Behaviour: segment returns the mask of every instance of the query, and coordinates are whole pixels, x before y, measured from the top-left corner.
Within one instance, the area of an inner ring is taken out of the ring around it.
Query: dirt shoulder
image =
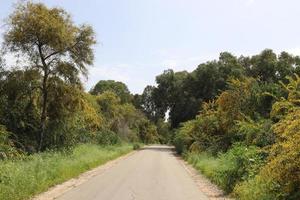
[[[213,184],[210,180],[200,173],[194,168],[179,156],[176,156],[179,161],[184,167],[189,174],[196,183],[200,190],[211,200],[233,200],[233,198],[228,197],[217,185]]]

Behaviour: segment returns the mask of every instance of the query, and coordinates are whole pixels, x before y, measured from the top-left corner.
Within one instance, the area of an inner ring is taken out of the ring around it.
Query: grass
[[[132,150],[132,146],[127,144],[115,146],[109,146],[103,147],[90,144],[83,144],[85,145],[80,145],[74,148],[73,152],[49,152],[28,156],[21,160],[12,160],[0,161],[0,200],[23,200],[28,199],[33,196],[46,190],[52,186],[63,182],[97,166],[105,163],[129,152]]]
[[[207,153],[203,152],[203,153],[196,154],[198,153],[189,153],[183,157],[188,161],[189,165],[190,164],[196,169],[209,178],[209,179],[214,180],[215,178],[216,172],[218,169],[220,165],[220,160],[217,158],[212,156]]]
[[[213,156],[205,152],[199,153],[188,153],[184,156],[187,161],[192,165],[199,171],[206,176],[221,188],[228,194],[236,195],[240,197],[245,196],[248,191],[246,187],[240,187],[244,185],[249,181],[250,184],[255,182],[251,181],[257,175],[260,168],[264,162],[263,158],[260,153],[256,147],[248,147],[241,145],[235,145],[225,153],[221,153],[217,156]],[[246,198],[240,198],[243,199],[248,199]],[[252,194],[250,193],[248,196]]]

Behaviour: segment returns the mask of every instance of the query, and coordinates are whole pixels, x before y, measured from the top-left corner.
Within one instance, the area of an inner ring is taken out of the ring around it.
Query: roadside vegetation
[[[296,200],[300,198],[300,178],[299,174],[300,168],[300,139],[299,135],[300,125],[299,105],[300,99],[300,58],[284,52],[277,55],[269,48],[257,55],[236,57],[228,52],[221,53],[219,59],[201,64],[193,72],[167,70],[156,78],[157,86],[148,86],[140,97],[144,103],[145,113],[154,121],[165,116],[168,110],[170,124],[172,131],[172,140],[180,154],[196,168],[208,177],[225,191],[238,199],[249,200],[281,200],[285,199]]]
[[[8,160],[0,161],[0,175],[1,179],[0,186],[0,199],[11,200],[17,200],[28,199],[34,195],[44,191],[50,187],[63,182],[97,166],[103,164],[108,161],[116,158],[131,151],[132,149],[132,145],[125,144],[114,146],[102,146],[91,144],[77,145],[74,149],[67,151],[49,151],[24,157],[23,159],[13,160]]]
[[[80,25],[74,24],[69,14],[61,8],[49,8],[43,4],[24,1],[16,5],[13,12],[7,17],[0,57],[0,199],[7,200],[27,199],[33,195],[46,190],[51,186],[76,176],[83,172],[106,162],[128,152],[134,148],[139,149],[141,143],[152,143],[159,142],[158,131],[154,123],[147,118],[141,109],[136,106],[133,96],[124,83],[108,80],[101,80],[89,92],[85,92],[80,77],[87,77],[89,68],[93,63],[94,57],[93,46],[97,41],[92,27],[86,24]],[[8,54],[20,60],[15,66],[8,66],[4,54]]]
[[[153,143],[174,144],[178,153],[230,195],[242,200],[300,200],[300,57],[283,52],[276,54],[269,48],[256,55],[237,57],[228,52],[220,53],[219,59],[200,64],[193,72],[166,70],[156,78],[156,86],[147,86],[142,94],[131,94],[124,83],[111,80],[100,80],[89,92],[85,92],[80,77],[87,77],[89,67],[93,64],[94,56],[93,47],[96,43],[95,34],[92,27],[86,24],[78,25],[73,22],[71,16],[61,8],[49,8],[43,4],[26,1],[16,5],[14,11],[7,18],[0,57],[0,199],[26,199],[48,188],[129,151],[133,148],[138,150],[142,144]],[[17,66],[7,66],[4,53],[19,59]]]

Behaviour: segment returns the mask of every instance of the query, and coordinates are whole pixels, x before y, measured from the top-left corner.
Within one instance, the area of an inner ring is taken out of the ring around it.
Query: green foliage
[[[184,123],[183,127],[179,129],[175,139],[178,143],[180,148],[187,152],[187,159],[197,168],[219,185],[227,192],[233,192],[240,199],[275,199],[279,200],[288,199],[295,200],[300,198],[299,188],[300,178],[296,172],[299,171],[300,161],[299,157],[300,145],[299,129],[300,131],[299,82],[300,78],[295,74],[294,78],[288,78],[289,82],[282,85],[285,90],[287,95],[283,95],[279,98],[272,94],[265,91],[265,93],[277,101],[273,104],[271,115],[272,120],[262,118],[263,113],[253,113],[253,110],[257,109],[262,105],[260,100],[265,90],[265,84],[260,85],[255,83],[248,86],[247,80],[242,82],[238,80],[231,81],[229,89],[221,93],[217,100],[216,108],[210,108],[210,112],[215,114],[217,124],[219,124],[219,131],[224,135],[220,139],[223,145],[229,141],[231,143],[238,141],[239,145],[231,145],[225,153],[220,153],[217,159],[202,153],[188,153],[195,152],[192,144],[196,144],[197,152],[209,151],[209,148],[202,148],[204,139],[196,136],[203,135],[210,138],[217,134],[216,130],[203,129],[203,127],[211,127],[212,122],[207,121],[203,124],[199,123],[208,115],[203,115],[208,112],[204,105],[203,110],[196,119]],[[218,146],[218,143],[213,143],[212,146]]]
[[[256,174],[263,163],[263,156],[255,146],[248,147],[241,145],[234,145],[227,153],[221,154],[217,157],[214,157],[208,154],[203,153],[199,154],[195,153],[189,153],[186,157],[189,163],[191,163],[197,169],[210,178],[223,189],[227,192],[231,192],[236,185],[242,181],[252,177]]]
[[[275,136],[271,128],[272,124],[273,124],[271,120],[261,120],[257,122],[253,121],[249,120],[251,121],[238,121],[236,127],[236,134],[238,139],[237,140],[242,142],[247,145],[254,145],[260,147],[264,147],[273,144],[275,141]]]
[[[97,144],[104,145],[112,145],[119,144],[121,143],[121,139],[117,134],[112,131],[108,130],[104,130],[100,132],[96,132],[95,135],[95,139]]]
[[[219,156],[220,161],[220,165],[217,170],[215,174],[215,182],[223,188],[227,192],[231,192],[235,185],[241,181],[252,177],[257,174],[258,170],[262,166],[263,162],[263,156],[255,146],[246,147],[246,146],[235,145],[226,153]]]
[[[159,141],[159,137],[158,135],[156,126],[148,120],[147,119],[143,119],[139,121],[137,128],[139,135],[139,137],[143,143],[149,144],[158,143]]]
[[[216,111],[214,110],[215,102],[211,102],[207,104],[204,104],[204,108],[202,113],[194,120],[186,121],[188,122],[183,123],[182,127],[178,129],[174,140],[175,146],[179,153],[181,153],[186,150],[195,151],[202,151],[207,150],[213,152],[215,152],[218,147],[220,141],[221,135],[220,128]]]
[[[32,155],[27,157],[23,160],[14,160],[0,161],[0,199],[11,200],[24,200],[29,198],[36,194],[46,190],[53,185],[61,183],[86,171],[129,152],[133,149],[131,145],[108,146],[104,147],[96,145],[85,144],[85,145],[76,146],[72,151],[62,152],[48,152]]]
[[[113,80],[101,80],[91,89],[90,93],[94,95],[98,95],[103,93],[107,91],[110,91],[116,94],[120,99],[122,103],[129,103],[131,100],[131,95],[126,85],[125,84],[121,82],[117,82]]]
[[[57,121],[62,122],[62,120],[57,120],[57,115],[61,118],[69,117],[69,112],[73,110],[76,106],[76,89],[81,87],[79,76],[80,74],[87,75],[87,66],[92,64],[94,57],[92,47],[95,43],[94,33],[92,27],[85,25],[78,26],[74,25],[70,15],[60,8],[49,8],[41,3],[34,3],[30,2],[17,4],[16,8],[8,18],[7,23],[8,27],[4,37],[4,45],[10,52],[20,54],[27,59],[29,65],[27,69],[33,71],[37,74],[29,80],[35,82],[34,88],[30,85],[30,90],[37,90],[39,99],[36,106],[38,110],[37,115],[40,120],[38,130],[39,134],[38,151],[48,147],[49,141],[45,141],[49,135],[47,135]],[[26,92],[26,96],[30,96],[30,92]],[[58,140],[63,140],[59,135]],[[68,96],[64,94],[71,92]]]
[[[120,99],[116,94],[110,91],[106,91],[100,95],[97,96],[97,102],[100,107],[100,109],[108,123],[109,123],[110,119],[114,119],[115,118],[119,115],[119,111]]]
[[[296,107],[300,106],[300,77],[296,74],[294,74],[294,78],[292,77],[288,77],[286,78],[290,81],[286,84],[285,84],[281,82],[282,87],[284,88],[287,93],[288,94],[286,98],[284,97],[282,97],[273,105],[271,113],[271,117],[276,119],[280,119],[286,115],[289,111],[294,109],[294,107]]]
[[[110,91],[106,91],[96,97],[100,110],[104,117],[105,123],[104,129],[110,130],[116,133],[121,139],[133,142],[137,142],[141,141],[147,143],[153,143],[158,142],[159,137],[156,129],[155,125],[148,120],[144,115],[131,104],[127,103],[122,104],[119,97],[114,93]]]
[[[49,8],[41,3],[36,3],[28,2],[23,4],[18,4],[12,14],[9,16],[8,21],[9,28],[4,37],[5,39],[5,43],[11,51],[20,52],[27,54],[30,60],[42,62],[51,61],[51,59],[55,58],[54,62],[46,64],[53,73],[55,71],[52,67],[57,69],[57,73],[61,74],[66,77],[71,74],[69,70],[76,74],[77,70],[75,65],[78,65],[80,71],[87,72],[84,63],[91,64],[93,59],[93,53],[91,45],[95,43],[94,34],[92,28],[86,25],[78,26],[74,25],[70,16],[67,12],[59,8]],[[42,55],[44,61],[40,60]],[[67,59],[71,62],[66,62]]]
[[[6,159],[15,157],[19,155],[19,153],[14,146],[13,142],[9,139],[9,137],[11,134],[11,133],[7,131],[5,127],[2,125],[0,125],[0,160],[2,159]]]
[[[35,88],[37,85],[35,78],[40,76],[39,75],[36,70],[13,70],[9,71],[5,71],[5,76],[1,80],[1,84],[2,88],[0,92],[1,97],[0,112],[0,123],[6,126],[8,130],[14,134],[17,138],[18,142],[17,146],[24,150],[31,151],[37,148],[38,140],[38,136],[37,136],[40,124],[40,118],[38,105],[39,99],[39,95]]]
[[[125,84],[111,80],[100,80],[89,93],[84,92],[80,79],[81,75],[87,76],[87,67],[93,63],[94,56],[92,47],[96,42],[92,27],[85,25],[76,26],[67,12],[60,8],[48,8],[43,4],[30,2],[19,3],[7,20],[8,27],[4,35],[4,46],[6,51],[18,54],[26,59],[28,66],[24,67],[4,69],[4,59],[0,53],[0,149],[0,179],[0,199],[24,199],[52,185],[63,181],[110,159],[129,151],[129,147],[108,147],[125,141],[135,143],[134,149],[139,149],[139,143],[170,143],[172,140],[178,153],[185,155],[189,162],[223,188],[227,193],[233,192],[239,199],[286,199],[295,200],[300,198],[299,154],[300,150],[300,97],[299,58],[283,52],[277,56],[270,48],[250,57],[237,57],[227,52],[220,53],[219,59],[200,64],[193,72],[167,70],[155,78],[158,86],[147,86],[141,95],[132,95]],[[32,153],[49,149],[68,149],[69,153],[65,152],[50,152],[32,155],[15,161],[9,158],[16,158],[22,151]],[[83,145],[70,150],[79,143],[91,143],[107,147]],[[168,122],[164,121],[168,112]]]
[[[99,81],[91,91],[92,94],[84,93],[79,77],[87,74],[87,67],[93,63],[93,51],[92,46],[96,43],[93,29],[87,25],[76,26],[67,12],[60,8],[50,8],[41,3],[25,2],[19,2],[7,20],[7,29],[4,35],[4,48],[9,52],[21,55],[29,63],[27,67],[21,66],[16,69],[5,70],[2,53],[0,59],[0,124],[5,125],[11,134],[7,136],[12,148],[16,148],[29,153],[51,149],[69,148],[79,143],[93,142],[105,145],[118,143],[122,140],[136,142],[144,141],[148,143],[159,142],[159,138],[156,127],[132,103],[132,96],[124,83],[112,81]]]
[[[297,75],[295,78],[289,78],[289,83],[282,86],[287,90],[288,94],[287,98],[282,98],[273,105],[272,117],[280,120],[273,125],[273,130],[277,137],[275,143],[270,147],[269,154],[266,165],[261,170],[258,176],[242,185],[237,189],[237,193],[241,196],[249,199],[249,195],[245,189],[245,187],[249,187],[255,190],[262,191],[254,198],[259,199],[265,198],[264,191],[274,199],[299,199],[300,195],[299,190],[300,177],[298,172],[300,169],[300,159],[299,155],[300,149],[300,139],[299,135],[300,125],[300,121],[299,94],[299,85],[300,79]],[[256,187],[253,183],[261,183],[264,182],[269,184],[262,184]],[[270,179],[273,181],[270,184]]]
[[[259,175],[258,175],[254,178],[253,178],[241,183],[235,187],[234,191],[234,195],[238,197],[238,199],[245,200],[268,200],[285,199],[281,197],[283,195],[279,193],[278,190],[280,186],[275,184],[271,177],[263,177]]]
[[[191,123],[193,122],[189,121],[185,123],[185,128],[180,128],[182,129],[176,131],[175,133],[175,137],[174,138],[173,143],[177,152],[177,153],[181,154],[187,151],[191,142],[190,138],[188,137],[187,132],[185,129],[186,128],[187,130],[190,122]]]
[[[159,140],[161,144],[170,144],[172,142],[173,138],[173,134],[170,127],[170,123],[168,122],[163,121],[163,119],[159,119],[156,123],[157,124],[155,124],[157,128],[157,132],[159,136]]]
[[[276,143],[273,144],[270,150],[270,155],[268,159],[268,162],[262,169],[259,176],[254,180],[251,181],[244,186],[240,189],[243,191],[243,187],[247,187],[248,184],[252,187],[252,183],[259,180],[264,181],[268,181],[271,176],[272,182],[274,184],[264,185],[264,191],[270,191],[269,193],[276,196],[275,200],[276,199],[299,199],[300,195],[299,191],[300,189],[299,187],[300,177],[298,172],[300,168],[300,159],[299,155],[300,149],[300,136],[299,138],[300,123],[299,119],[300,115],[300,110],[298,107],[294,107],[291,111],[277,123],[274,126],[274,131],[278,137]],[[259,199],[260,195],[256,198]],[[274,185],[276,186],[274,190]]]
[[[279,86],[280,81],[287,83],[286,77],[299,72],[299,68],[293,67],[299,65],[299,58],[291,55],[285,52],[280,53],[278,56],[270,49],[266,49],[259,54],[249,57],[242,56],[238,58],[227,52],[220,53],[219,59],[200,64],[195,70],[189,73],[185,71],[179,72],[175,72],[172,70],[166,70],[160,75],[156,77],[157,86],[148,86],[146,87],[139,103],[144,111],[155,120],[160,118],[164,118],[166,111],[170,111],[169,116],[172,128],[178,128],[181,123],[194,118],[201,109],[200,103],[210,101],[214,99],[224,91],[232,87],[232,83],[227,81],[234,79],[240,80],[242,84],[246,84],[250,79],[251,84],[249,86],[252,101],[248,101],[250,107],[243,105],[252,114],[259,114],[267,118],[275,99],[285,95]]]
[[[138,143],[134,143],[133,146],[133,150],[139,150],[141,147],[142,146]]]

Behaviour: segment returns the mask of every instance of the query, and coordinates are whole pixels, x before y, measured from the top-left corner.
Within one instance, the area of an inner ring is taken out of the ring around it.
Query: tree
[[[189,73],[185,71],[177,72],[172,71],[174,70],[165,70],[164,73],[156,77],[156,81],[158,85],[157,87],[153,89],[152,99],[155,104],[156,113],[160,118],[164,118],[166,112],[169,110],[169,120],[170,118],[172,128],[177,127],[180,123],[193,118],[196,114],[200,105],[198,101],[194,98],[193,94],[189,92],[189,86],[187,81],[189,76]]]
[[[43,145],[44,134],[47,127],[48,114],[47,111],[49,102],[48,97],[50,89],[50,82],[55,85],[56,80],[63,80],[63,83],[68,83],[72,85],[80,85],[79,74],[87,75],[87,65],[91,65],[94,57],[92,47],[92,45],[96,43],[92,27],[86,25],[76,26],[72,21],[70,15],[60,8],[47,8],[44,4],[28,2],[23,4],[18,4],[16,8],[9,17],[7,22],[8,28],[4,36],[5,41],[4,44],[10,52],[18,53],[26,57],[29,64],[29,68],[35,69],[41,74],[41,78],[39,88],[42,94],[40,122],[40,134],[39,151]]]
[[[163,117],[164,117],[164,112],[162,113],[159,112],[154,94],[154,92],[156,88],[153,86],[147,85],[149,86],[146,86],[140,98],[140,106],[143,111],[148,118],[149,119],[155,122],[156,122],[158,118]]]
[[[0,123],[6,126],[9,131],[14,133],[14,134],[18,139],[18,147],[23,146],[20,148],[31,146],[37,146],[36,141],[37,141],[36,134],[38,134],[39,125],[40,125],[38,105],[37,104],[39,97],[38,92],[35,88],[39,86],[39,82],[35,80],[40,80],[40,74],[35,70],[10,70],[12,71],[7,71],[5,76],[1,82],[1,90],[0,119]]]
[[[271,50],[270,49],[266,49],[263,51],[258,55],[253,56],[251,59],[252,67],[251,69],[252,73],[251,75],[256,78],[259,78],[261,81],[266,82],[272,82],[276,81],[276,67],[277,57],[275,53]]]
[[[97,103],[99,104],[101,111],[103,114],[107,122],[108,123],[110,122],[108,121],[115,119],[120,115],[119,108],[118,106],[120,105],[120,98],[114,93],[110,91],[105,91],[105,92],[98,96],[97,97]]]
[[[105,91],[109,91],[113,92],[117,95],[118,95],[121,100],[122,103],[127,103],[131,101],[131,95],[127,86],[123,83],[118,81],[110,80],[101,80],[91,89],[90,93],[94,95],[96,95],[104,93]]]
[[[281,52],[279,56],[278,55],[278,59],[276,67],[277,73],[276,72],[277,78],[278,80],[287,83],[288,81],[287,76],[289,76],[293,75],[294,71],[295,71],[294,66],[295,62],[295,58],[291,55],[286,52]]]

